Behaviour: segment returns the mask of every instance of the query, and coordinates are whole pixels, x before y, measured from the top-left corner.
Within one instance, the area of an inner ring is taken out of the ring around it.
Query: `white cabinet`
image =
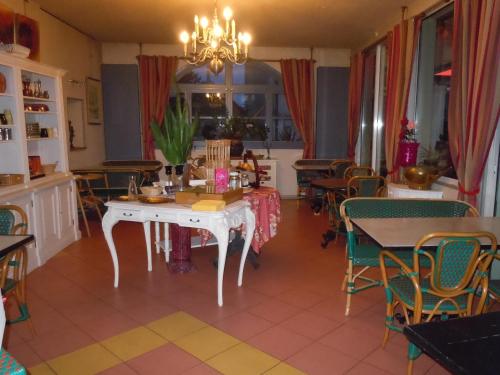
[[[261,180],[260,182],[262,186],[266,186],[270,187],[277,188],[277,159],[258,159],[257,162],[260,170],[265,171],[267,175],[261,175]],[[244,160],[231,160],[231,165],[235,166],[239,165]],[[249,164],[252,164],[251,160]]]
[[[35,235],[35,244],[31,244],[28,256],[29,271],[37,267],[59,251],[80,237],[77,224],[76,198],[73,177],[68,168],[68,158],[67,141],[62,90],[62,77],[65,71],[25,59],[16,57],[0,52],[0,73],[5,77],[6,85],[5,91],[0,94],[0,111],[3,115],[0,119],[0,174],[18,174],[23,176],[24,183],[10,186],[0,186],[0,204],[7,203],[19,205],[27,212],[29,224],[28,232]],[[35,168],[37,164],[56,164],[56,172],[41,177],[42,170]]]

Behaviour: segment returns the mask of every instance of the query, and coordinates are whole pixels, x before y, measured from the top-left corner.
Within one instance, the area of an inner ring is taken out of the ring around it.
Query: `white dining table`
[[[223,277],[229,239],[229,232],[231,228],[237,228],[245,224],[245,240],[240,262],[238,277],[238,286],[242,286],[244,266],[253,236],[255,228],[255,217],[248,202],[241,200],[230,204],[220,211],[193,211],[190,205],[172,203],[154,204],[142,203],[138,201],[127,202],[111,201],[106,203],[108,209],[103,218],[102,225],[105,238],[112,258],[114,270],[114,288],[119,286],[119,266],[117,253],[113,238],[112,231],[114,225],[121,221],[139,222],[143,224],[146,243],[147,265],[148,271],[152,271],[151,236],[150,222],[165,223],[165,239],[168,244],[168,224],[173,223],[185,227],[204,229],[211,232],[217,240],[218,246],[217,300],[219,306],[223,306]]]
[[[500,240],[500,217],[447,217],[445,218],[350,218],[351,222],[375,241],[383,248],[413,248],[420,238],[432,232],[476,232],[485,231],[493,233],[497,239],[498,244]],[[427,245],[434,246],[438,245],[439,239],[435,239],[428,242]]]

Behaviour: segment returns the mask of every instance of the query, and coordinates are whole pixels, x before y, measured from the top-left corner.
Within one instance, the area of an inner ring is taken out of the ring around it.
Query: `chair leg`
[[[392,302],[393,301],[388,301],[386,307],[385,329],[382,345],[382,348],[384,348],[388,341],[390,333],[390,329],[388,326],[389,322],[392,321],[394,312],[394,306]]]
[[[351,299],[352,295],[353,285],[353,267],[352,260],[348,260],[347,279],[347,294],[346,303],[345,316],[348,316],[350,312]]]
[[[78,191],[77,192],[77,199],[79,207],[82,213],[82,215],[87,233],[88,237],[91,237],[90,231],[88,223],[85,212],[81,198],[81,197]]]
[[[411,375],[413,374],[413,370],[414,360],[409,360],[408,363],[407,371],[407,375]]]

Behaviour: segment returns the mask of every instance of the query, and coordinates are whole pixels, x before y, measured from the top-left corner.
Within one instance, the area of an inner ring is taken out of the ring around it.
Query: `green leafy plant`
[[[187,103],[182,104],[178,94],[176,101],[175,109],[168,108],[163,120],[160,124],[153,119],[150,124],[153,136],[157,146],[161,151],[166,159],[173,165],[180,165],[186,162],[190,154],[193,142],[193,137],[198,127],[199,120],[196,118],[191,122],[189,119],[189,111]]]

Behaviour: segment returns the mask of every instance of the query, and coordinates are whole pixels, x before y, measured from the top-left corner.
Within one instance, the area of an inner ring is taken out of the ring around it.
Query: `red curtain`
[[[351,62],[349,82],[348,122],[348,158],[353,160],[355,156],[355,151],[359,133],[361,110],[363,76],[363,61],[364,59],[362,51],[351,55]]]
[[[284,59],[280,63],[285,94],[291,115],[301,135],[304,145],[303,158],[315,158],[315,152],[314,99],[314,60],[309,60]]]
[[[175,75],[177,67],[177,57],[153,56],[138,55],[140,82],[141,110],[143,153],[144,160],[155,160],[155,153],[154,140],[150,128],[150,122],[154,119],[161,122],[168,104],[169,95],[172,79]]]
[[[448,119],[448,127],[450,143],[450,151],[459,182],[459,198],[463,199],[476,206],[482,176],[493,138],[499,119],[500,86],[498,69],[500,58],[500,5],[498,0],[477,0],[473,1],[455,0],[454,7],[454,25],[452,51],[452,71]]]
[[[399,145],[401,130],[401,126],[408,121],[406,116],[413,64],[415,58],[421,26],[421,17],[417,17],[412,20],[413,24],[413,28],[408,27],[408,20],[404,20],[399,24],[394,27],[393,31],[387,34],[388,56],[387,91],[386,101],[385,124],[385,149],[389,180],[396,181],[399,179]]]

